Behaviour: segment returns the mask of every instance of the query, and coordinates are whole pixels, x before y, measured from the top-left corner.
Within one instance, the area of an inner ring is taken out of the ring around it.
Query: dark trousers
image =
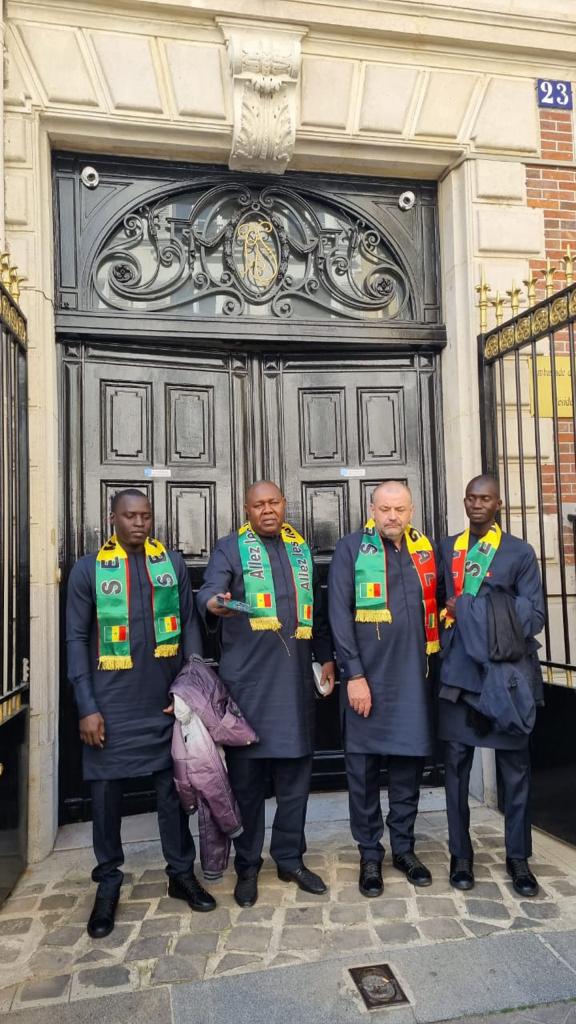
[[[511,858],[526,859],[532,855],[529,803],[530,781],[530,763],[529,748],[527,743],[522,749],[495,749],[497,769],[501,777],[504,800],[506,855]],[[470,821],[469,800],[469,780],[475,747],[448,740],[445,744],[445,779],[450,853],[457,857],[472,859],[473,853],[469,830]]]
[[[121,837],[121,821],[123,780],[99,780],[91,782],[93,825],[93,845],[97,864],[92,873],[92,879],[108,892],[116,892],[123,880],[123,874],[120,868],[124,861]],[[195,846],[189,828],[189,821],[181,806],[174,784],[172,770],[156,772],[152,777],[156,790],[158,819],[161,845],[167,864],[166,870],[168,875],[188,874],[194,870]]]
[[[376,754],[347,753],[345,759],[349,791],[350,824],[353,837],[357,843],[362,860],[382,862],[385,849],[381,843],[384,827],[380,798],[379,774],[382,757]],[[424,766],[424,757],[388,756],[388,787],[389,809],[386,822],[389,829],[392,853],[398,855],[414,850],[414,827],[418,808],[419,792]]]
[[[240,877],[247,877],[258,873],[262,863],[262,851],[265,833],[265,806],[267,771],[271,771],[277,804],[270,842],[270,854],[278,866],[288,871],[294,870],[300,866],[306,847],[304,831],[312,768],[312,755],[300,758],[272,759],[238,757],[233,749],[227,752],[227,764],[230,782],[240,810],[243,827],[242,834],[233,839],[235,850],[235,870]]]

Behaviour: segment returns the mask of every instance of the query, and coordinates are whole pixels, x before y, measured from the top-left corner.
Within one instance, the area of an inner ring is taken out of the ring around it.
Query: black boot
[[[96,895],[94,905],[87,924],[87,931],[91,938],[97,939],[104,938],[111,933],[114,928],[116,911],[119,900],[120,893],[119,889],[110,893],[102,890],[101,886],[99,886]]]
[[[216,901],[202,886],[193,873],[174,876],[169,877],[168,894],[170,897],[187,901],[192,910],[200,912],[208,912],[216,909]]]
[[[452,855],[450,862],[450,872],[449,876],[450,884],[455,888],[462,890],[469,890],[473,888],[475,881],[473,872],[472,859],[464,858],[460,858]]]
[[[526,859],[508,858],[507,856],[506,863],[507,873],[511,876],[514,890],[521,896],[526,897],[533,897],[537,895],[539,891],[539,886],[536,878],[530,870]]]

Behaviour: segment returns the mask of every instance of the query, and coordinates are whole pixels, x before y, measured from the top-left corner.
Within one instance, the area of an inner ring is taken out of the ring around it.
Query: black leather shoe
[[[533,897],[537,895],[539,891],[539,886],[536,878],[530,869],[526,859],[507,858],[506,863],[507,874],[511,876],[514,890],[521,896],[526,897]]]
[[[418,887],[425,887],[431,885],[432,881],[431,873],[413,852],[409,852],[403,854],[393,855],[393,863],[394,867],[403,872],[406,876],[409,882]]]
[[[471,859],[457,857],[452,854],[450,862],[450,872],[449,876],[450,884],[455,888],[462,890],[469,890],[473,888],[475,883]]]
[[[378,861],[368,861],[362,860],[360,864],[359,885],[359,889],[362,895],[369,898],[380,896],[383,892],[383,885],[381,865]]]
[[[248,877],[238,877],[234,890],[234,897],[237,904],[241,907],[245,908],[252,907],[256,902],[258,898],[257,875],[253,875]]]
[[[170,897],[187,901],[192,910],[199,912],[208,912],[216,909],[216,901],[201,885],[194,874],[172,876],[169,878],[168,893]]]
[[[327,892],[327,887],[319,875],[315,874],[303,865],[292,871],[288,871],[284,870],[279,867],[277,873],[280,880],[288,882],[292,881],[296,883],[301,890],[316,895],[321,895]]]
[[[117,891],[111,894],[101,893],[98,889],[93,908],[87,924],[87,931],[91,938],[96,939],[105,938],[113,931],[115,922],[115,915],[120,893]]]

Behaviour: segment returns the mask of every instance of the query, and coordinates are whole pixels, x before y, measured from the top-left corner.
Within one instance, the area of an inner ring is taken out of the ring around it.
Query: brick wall
[[[553,161],[553,166],[532,165],[526,168],[527,200],[529,206],[542,209],[544,213],[546,255],[554,265],[561,265],[568,243],[574,256],[574,276],[576,281],[576,169],[565,164],[574,160],[573,112],[540,110],[541,155],[543,160]],[[558,424],[558,441],[562,498],[563,504],[576,505],[576,468],[573,427],[573,419],[559,419]],[[557,497],[553,451],[546,453],[552,457],[542,465],[542,501],[544,514],[553,515],[557,514]],[[537,299],[543,298],[545,294],[544,274],[546,259],[530,261],[532,272],[541,278],[537,286]],[[572,528],[565,526],[563,532],[566,561],[567,565],[574,564],[574,540]],[[555,335],[555,350],[557,354],[569,353],[567,331]],[[564,277],[558,273],[554,279],[555,291],[564,286]]]

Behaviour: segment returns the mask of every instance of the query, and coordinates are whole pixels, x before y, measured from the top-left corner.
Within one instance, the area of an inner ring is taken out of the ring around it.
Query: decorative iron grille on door
[[[479,346],[484,469],[501,480],[503,528],[529,541],[539,557],[547,608],[547,621],[541,638],[540,659],[544,669],[546,706],[539,715],[533,739],[534,795],[534,823],[576,844],[576,822],[566,808],[573,808],[573,795],[576,784],[576,749],[573,742],[576,723],[576,494],[576,354],[575,349],[576,285],[572,281],[572,256],[568,248],[562,269],[566,286],[554,293],[553,278],[558,271],[548,262],[544,277],[546,298],[535,303],[537,280],[532,274],[527,282],[528,309],[520,310],[520,289],[513,284],[508,294],[513,316],[504,322],[502,297],[488,298],[489,287],[482,281],[479,287],[481,319]],[[496,308],[496,327],[486,330],[488,302]]]

